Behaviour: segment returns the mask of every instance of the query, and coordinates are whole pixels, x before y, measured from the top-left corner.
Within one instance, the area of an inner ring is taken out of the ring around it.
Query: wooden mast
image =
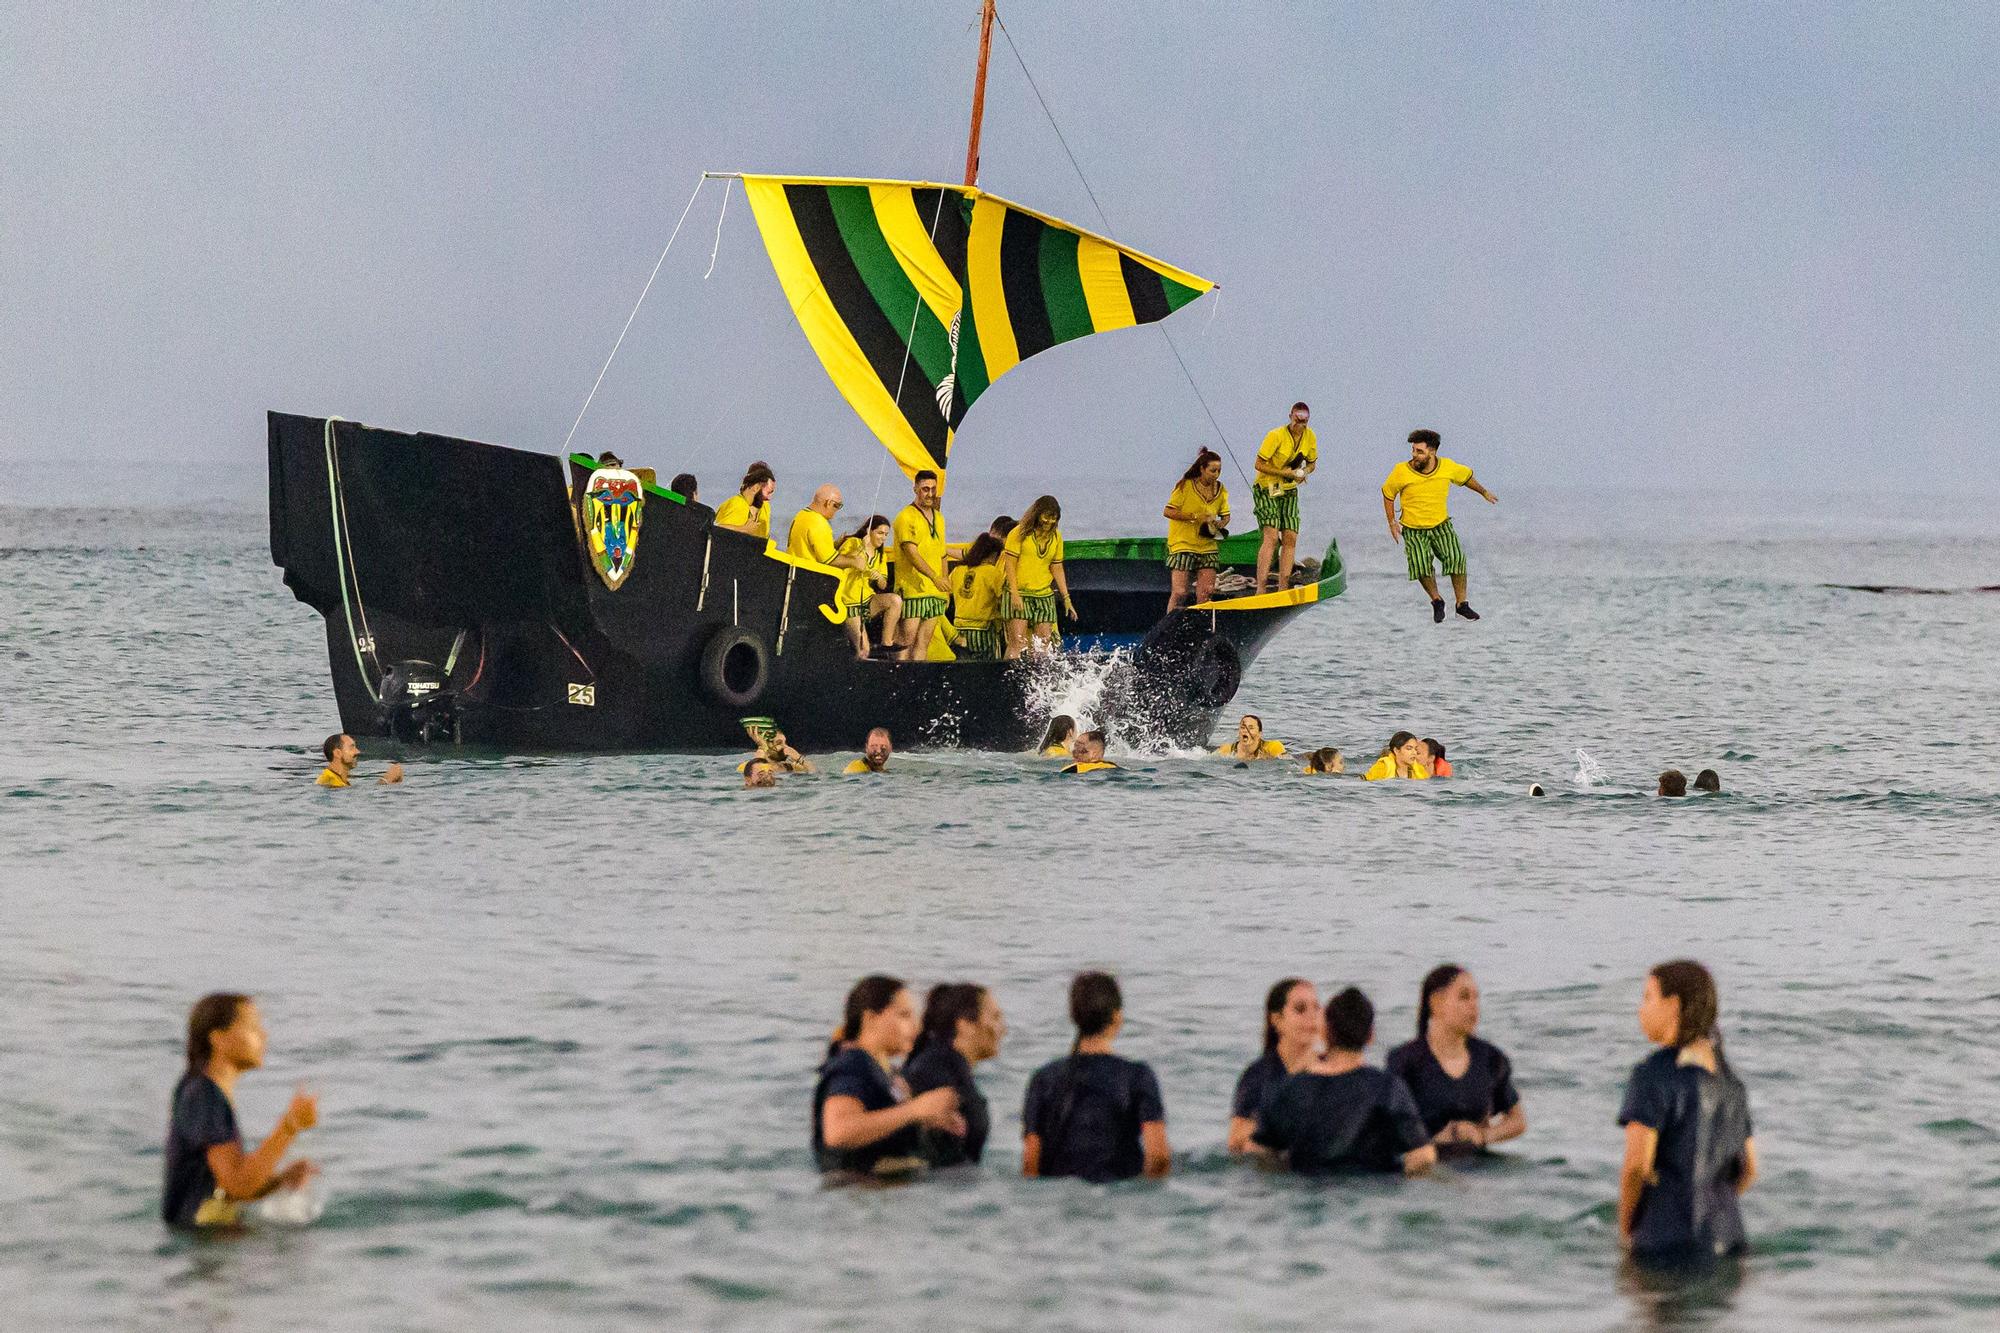
[[[971,112],[971,119],[964,180],[965,186],[975,186],[977,182],[984,99],[992,29],[995,18],[995,0],[984,0],[981,21],[981,30],[976,80]]]

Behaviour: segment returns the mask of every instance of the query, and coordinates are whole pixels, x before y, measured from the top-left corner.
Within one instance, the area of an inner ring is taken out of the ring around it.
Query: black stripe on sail
[[[965,278],[968,223],[962,196],[956,193],[933,189],[919,189],[911,191],[918,219],[932,240],[947,269],[963,288]]]
[[[874,370],[886,393],[896,397],[898,406],[934,462],[942,469],[947,451],[947,426],[936,404],[936,388],[907,350],[903,331],[895,328],[879,306],[848,251],[835,220],[826,186],[787,184],[784,192],[806,249],[828,298]]]
[[[1004,216],[1000,245],[1000,264],[1003,291],[1019,358],[1024,360],[1052,346],[1054,339],[1042,286],[1040,250],[1044,224],[1028,215],[1009,209]]]
[[[1142,324],[1163,319],[1170,312],[1161,278],[1158,274],[1121,252],[1119,257],[1121,270],[1136,322]]]

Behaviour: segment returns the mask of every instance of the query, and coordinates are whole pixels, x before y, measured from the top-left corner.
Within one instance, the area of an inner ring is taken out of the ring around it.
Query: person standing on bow
[[[1063,564],[1064,545],[1059,526],[1061,512],[1057,498],[1046,494],[1035,500],[1004,542],[1001,564],[1005,591],[1002,606],[1007,641],[1005,651],[1007,659],[1019,658],[1032,642],[1038,653],[1050,651],[1055,644],[1058,600],[1062,611],[1073,622],[1077,615],[1068,592]]]
[[[768,464],[757,460],[747,470],[737,494],[726,500],[716,512],[714,525],[768,540],[770,535],[770,502],[775,493],[775,476]]]
[[[1391,539],[1404,545],[1409,580],[1419,582],[1432,603],[1434,623],[1441,623],[1446,613],[1434,573],[1440,563],[1452,582],[1457,615],[1470,621],[1481,619],[1467,601],[1467,561],[1447,512],[1449,486],[1462,485],[1493,504],[1498,498],[1479,483],[1471,469],[1439,454],[1441,438],[1435,430],[1417,429],[1409,433],[1410,460],[1395,465],[1382,487],[1383,505]],[[1397,497],[1402,505],[1399,523]]]
[[[1226,536],[1231,517],[1228,494],[1221,480],[1222,462],[1220,455],[1203,447],[1168,499],[1162,515],[1169,521],[1166,562],[1171,582],[1168,614],[1188,605],[1190,580],[1194,586],[1194,602],[1205,603],[1212,597],[1217,568],[1220,539]]]
[[[914,501],[899,512],[892,527],[895,544],[895,590],[903,599],[901,631],[908,660],[926,661],[932,639],[947,613],[946,528],[938,503],[939,483],[936,472],[924,468],[913,476]]]
[[[1255,463],[1254,511],[1262,534],[1257,567],[1257,591],[1264,592],[1276,554],[1279,590],[1289,588],[1300,527],[1299,488],[1317,466],[1317,437],[1309,426],[1310,410],[1305,402],[1294,403],[1287,423],[1271,430],[1263,439]]]

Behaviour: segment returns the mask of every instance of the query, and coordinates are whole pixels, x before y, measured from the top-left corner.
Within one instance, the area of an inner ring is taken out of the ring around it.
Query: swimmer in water
[[[1077,729],[1076,721],[1070,715],[1058,714],[1051,719],[1040,748],[1041,758],[1060,758],[1069,757],[1071,744]]]
[[[187,1067],[174,1089],[166,1144],[162,1217],[168,1225],[178,1227],[229,1227],[239,1223],[239,1205],[279,1190],[301,1188],[317,1171],[312,1163],[302,1159],[281,1168],[279,1164],[296,1136],[317,1124],[317,1099],[302,1089],[295,1093],[280,1121],[254,1153],[245,1153],[232,1098],[240,1074],[262,1066],[267,1037],[255,1004],[247,995],[224,993],[204,996],[190,1011],[186,1045]]]
[[[1448,778],[1453,776],[1453,768],[1445,756],[1446,752],[1444,745],[1432,738],[1423,738],[1421,742],[1424,766],[1433,778]]]
[[[1240,719],[1236,738],[1233,742],[1218,748],[1215,754],[1244,762],[1282,757],[1286,752],[1283,742],[1264,739],[1262,719],[1255,714],[1246,714]]]
[[[1422,762],[1422,742],[1410,731],[1398,731],[1393,735],[1377,760],[1364,776],[1367,781],[1396,779],[1427,780],[1430,775]]]
[[[996,1056],[1006,1032],[1005,1018],[989,989],[967,982],[935,985],[927,998],[921,1031],[901,1073],[913,1096],[941,1087],[955,1090],[965,1129],[963,1135],[929,1130],[924,1135],[924,1156],[936,1168],[980,1161],[991,1126],[989,1105],[973,1078],[974,1066]]]
[[[1075,734],[1070,751],[1073,761],[1059,771],[1064,774],[1079,774],[1111,770],[1117,770],[1119,766],[1105,759],[1106,734],[1101,728]]]
[[[761,756],[754,756],[740,766],[743,776],[743,784],[744,788],[771,788],[777,786],[779,770],[777,766]]]
[[[880,773],[884,771],[893,749],[889,731],[882,727],[875,727],[868,734],[862,756],[848,764],[843,771],[847,774]]]
[[[1433,969],[1421,982],[1416,1039],[1391,1051],[1384,1064],[1388,1072],[1402,1079],[1410,1089],[1432,1143],[1448,1155],[1471,1154],[1524,1134],[1527,1122],[1511,1078],[1511,1062],[1499,1048],[1474,1036],[1479,1020],[1479,990],[1470,972],[1450,963]]]
[[[1719,775],[1714,769],[1703,769],[1698,774],[1693,784],[1694,790],[1710,793],[1720,793],[1721,789]]]
[[[327,765],[316,778],[316,786],[342,788],[350,786],[353,772],[361,752],[353,737],[345,733],[337,733],[326,738],[321,748]],[[403,782],[404,772],[400,763],[392,762],[377,781],[379,786]]]
[[[1716,1023],[1719,1005],[1713,976],[1698,962],[1678,960],[1656,966],[1648,975],[1638,1011],[1640,1031],[1660,1048],[1633,1068],[1618,1118],[1626,1133],[1617,1214],[1620,1242],[1640,1260],[1667,1261],[1714,1258],[1742,1253],[1747,1245],[1737,1200],[1757,1178],[1757,1157],[1746,1091],[1724,1059]]]
[[[1172,1164],[1158,1079],[1148,1065],[1112,1054],[1112,1046],[1122,1026],[1122,993],[1114,977],[1100,972],[1085,972],[1073,979],[1068,1006],[1078,1033],[1070,1055],[1041,1067],[1029,1081],[1024,1103],[1022,1175],[1029,1177],[1073,1176],[1095,1183],[1138,1177],[1158,1178],[1167,1175]]]
[[[892,1073],[892,1062],[909,1052],[919,1027],[910,993],[899,979],[873,974],[860,980],[847,995],[842,1026],[829,1047],[814,1093],[812,1147],[820,1171],[882,1176],[904,1173],[921,1167],[922,1136],[925,1128],[961,1136],[967,1131],[952,1088],[940,1087],[916,1096]]]
[[[1349,987],[1329,1001],[1325,1013],[1327,1052],[1283,1082],[1262,1108],[1252,1142],[1262,1149],[1285,1155],[1291,1171],[1314,1175],[1354,1170],[1417,1173],[1427,1169],[1438,1159],[1409,1090],[1398,1077],[1364,1063],[1364,1050],[1373,1038],[1374,1007],[1358,989]]]
[[[1259,1113],[1281,1082],[1313,1061],[1325,1039],[1324,1017],[1315,988],[1303,978],[1287,977],[1276,983],[1267,994],[1262,1055],[1244,1069],[1235,1087],[1227,1133],[1227,1148],[1230,1153],[1248,1152]]]
[[[1310,775],[1338,775],[1344,773],[1344,758],[1339,748],[1323,747],[1311,752],[1307,757],[1307,762],[1300,772]]]
[[[1680,770],[1670,769],[1660,775],[1657,792],[1658,796],[1675,798],[1687,796],[1687,781],[1685,776]]]
[[[1530,786],[1526,794],[1532,797],[1541,797],[1546,795],[1545,789],[1538,783]]]

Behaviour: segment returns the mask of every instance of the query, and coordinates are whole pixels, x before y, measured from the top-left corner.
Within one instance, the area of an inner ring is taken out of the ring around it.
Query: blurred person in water
[[[1399,731],[1394,733],[1376,761],[1364,775],[1366,781],[1376,781],[1393,779],[1426,780],[1431,776],[1422,761],[1422,741],[1411,732]]]
[[[1276,983],[1266,995],[1261,1055],[1243,1070],[1234,1089],[1226,1142],[1230,1153],[1248,1152],[1259,1114],[1277,1087],[1312,1061],[1325,1041],[1324,1017],[1315,988],[1308,980],[1289,976]]]
[[[316,1172],[316,1166],[302,1159],[281,1168],[280,1163],[296,1136],[317,1124],[317,1099],[302,1089],[296,1092],[275,1127],[254,1153],[245,1151],[235,1112],[234,1095],[239,1076],[262,1065],[268,1040],[257,1007],[247,994],[221,993],[205,996],[193,1006],[187,1022],[186,1067],[173,1091],[166,1144],[162,1216],[167,1225],[178,1227],[232,1227],[240,1222],[240,1205],[278,1190],[301,1188]]]
[[[1432,1143],[1447,1154],[1473,1154],[1526,1132],[1526,1118],[1512,1080],[1511,1062],[1501,1049],[1475,1036],[1480,1016],[1480,991],[1470,972],[1454,964],[1444,964],[1427,973],[1420,987],[1416,1039],[1390,1051],[1384,1068],[1401,1079],[1411,1091]]]
[[[1307,761],[1301,772],[1310,775],[1339,775],[1344,773],[1344,758],[1341,751],[1334,747],[1323,747],[1311,752],[1307,757]]]
[[[1638,1260],[1669,1263],[1741,1254],[1747,1246],[1738,1201],[1757,1178],[1757,1155],[1746,1091],[1724,1058],[1717,1023],[1720,999],[1712,975],[1698,962],[1677,959],[1652,968],[1645,981],[1637,1015],[1642,1035],[1660,1048],[1632,1069],[1617,1120],[1626,1132],[1617,1211],[1619,1240]]]
[[[848,764],[842,772],[848,774],[879,773],[885,770],[893,749],[890,733],[885,727],[875,727],[868,734],[862,756]]]
[[[777,785],[779,771],[778,767],[761,756],[754,756],[739,766],[743,774],[743,787],[748,788],[771,788]]]
[[[1695,790],[1710,793],[1719,793],[1721,789],[1719,775],[1714,769],[1703,769],[1698,774],[1693,784]]]
[[[1657,795],[1664,797],[1684,797],[1687,793],[1687,779],[1681,771],[1671,768],[1661,774],[1658,782]]]
[[[923,1152],[932,1167],[979,1163],[991,1126],[989,1104],[974,1079],[974,1066],[996,1056],[1006,1032],[1005,1017],[989,989],[969,983],[945,983],[933,987],[926,1001],[921,1030],[901,1073],[913,1097],[941,1087],[955,1090],[964,1133],[930,1129],[923,1137]]]
[[[1063,714],[1052,717],[1040,747],[1040,756],[1046,758],[1069,757],[1070,747],[1077,730],[1076,722],[1070,715]]]
[[[1235,740],[1218,748],[1216,754],[1223,757],[1229,757],[1241,762],[1278,758],[1285,755],[1286,749],[1282,742],[1264,738],[1262,719],[1255,714],[1245,714],[1240,719]]]
[[[959,1112],[957,1091],[941,1086],[915,1096],[893,1069],[893,1062],[909,1053],[920,1027],[909,991],[899,979],[878,974],[862,978],[847,994],[842,1023],[831,1042],[814,1091],[812,1149],[821,1172],[887,1176],[916,1170],[923,1165],[922,1144],[926,1128],[963,1137],[967,1127]]]
[[[1421,742],[1422,750],[1422,761],[1432,778],[1450,778],[1453,774],[1453,768],[1446,758],[1446,752],[1443,744],[1432,738],[1423,738]]]
[[[1106,734],[1101,728],[1085,732],[1078,732],[1073,739],[1070,752],[1073,761],[1059,771],[1064,774],[1078,774],[1118,769],[1119,766],[1105,759],[1106,743]]]
[[[352,776],[361,753],[358,744],[350,734],[338,733],[327,737],[323,742],[322,751],[326,765],[316,779],[316,785],[324,787],[344,788],[352,785]],[[400,762],[392,762],[377,781],[378,785],[400,783],[405,776]]]
[[[1438,1159],[1409,1089],[1396,1075],[1365,1064],[1365,1049],[1374,1037],[1374,1008],[1363,992],[1350,986],[1330,1000],[1324,1013],[1327,1051],[1287,1078],[1269,1095],[1260,1111],[1251,1143],[1282,1158],[1293,1172],[1312,1175],[1357,1171],[1400,1171],[1411,1175],[1428,1169]]]
[[[1115,978],[1101,971],[1078,974],[1070,987],[1069,1008],[1077,1033],[1070,1055],[1039,1068],[1028,1083],[1022,1116],[1023,1136],[1022,1175],[1029,1177],[1071,1176],[1095,1183],[1138,1177],[1164,1177],[1172,1166],[1158,1079],[1148,1065],[1113,1054],[1112,1047],[1123,1025],[1122,993]]]

